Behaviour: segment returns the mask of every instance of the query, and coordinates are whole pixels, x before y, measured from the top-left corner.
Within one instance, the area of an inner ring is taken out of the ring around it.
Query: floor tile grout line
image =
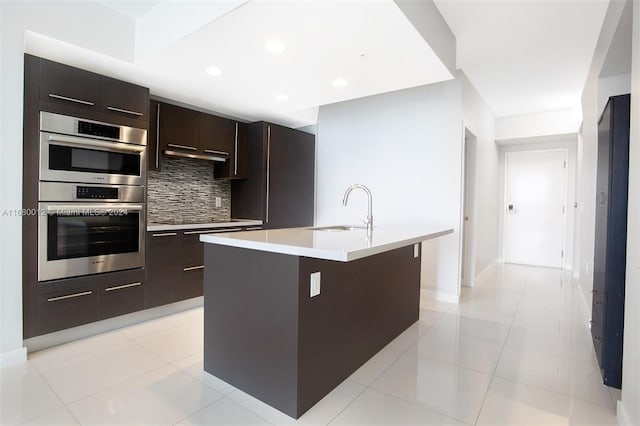
[[[258,413],[248,408],[228,397],[230,395],[235,392],[235,391],[230,394],[224,396],[224,399],[226,399],[231,403],[238,407],[243,409],[255,415],[269,424],[276,426],[278,424],[274,423],[273,423]]]
[[[363,388],[363,389],[344,407],[334,416],[326,423],[326,426],[330,425],[339,416],[358,399],[369,389],[370,389],[369,386],[364,386],[366,385],[358,384],[364,387]],[[341,384],[345,382],[343,380],[343,382]]]
[[[220,394],[221,396],[222,397],[216,399],[210,403],[193,412],[177,421],[177,422],[172,423],[173,426],[175,426],[182,422],[199,413],[209,407],[210,407],[223,399],[224,399],[224,395]]]
[[[513,326],[513,321],[509,326],[509,330],[507,331],[507,335],[501,349],[500,354],[497,361],[491,374],[489,383],[486,390],[481,404],[477,414],[473,423],[474,426],[477,425],[488,396],[495,377],[495,373],[501,360],[507,342]],[[524,296],[524,291],[526,287],[529,273],[527,273],[527,279],[525,279],[525,284],[523,285],[516,309],[516,315],[520,305]]]

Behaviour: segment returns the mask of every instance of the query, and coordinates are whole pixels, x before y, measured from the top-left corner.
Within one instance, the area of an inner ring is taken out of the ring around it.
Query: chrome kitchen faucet
[[[364,219],[364,222],[367,226],[367,232],[368,236],[372,235],[373,226],[372,205],[372,195],[370,190],[366,186],[359,184],[355,184],[346,189],[343,199],[343,206],[347,206],[349,196],[351,192],[355,189],[361,189],[366,192],[368,199],[368,211],[366,219]]]

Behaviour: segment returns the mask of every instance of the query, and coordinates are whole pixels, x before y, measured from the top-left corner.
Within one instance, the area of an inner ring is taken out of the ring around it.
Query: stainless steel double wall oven
[[[146,148],[147,130],[105,123],[46,112],[40,112],[38,223],[38,281],[42,281],[144,267],[145,206]]]

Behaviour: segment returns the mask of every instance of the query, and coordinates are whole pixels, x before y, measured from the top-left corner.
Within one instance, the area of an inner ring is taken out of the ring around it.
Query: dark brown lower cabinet
[[[25,318],[25,338],[37,336],[140,310],[144,308],[144,269],[135,269],[68,279],[58,280],[35,284],[30,293],[25,294],[25,298],[32,301],[35,306]]]
[[[146,240],[146,263],[147,279],[146,300],[145,307],[150,308],[174,302],[178,300],[178,284],[180,276],[178,248],[178,231],[167,232],[148,232]]]
[[[179,241],[180,255],[181,277],[179,289],[179,299],[182,300],[203,295],[203,278],[204,264],[203,243],[200,242],[199,238],[202,233],[206,233],[208,231],[193,230],[181,232]]]

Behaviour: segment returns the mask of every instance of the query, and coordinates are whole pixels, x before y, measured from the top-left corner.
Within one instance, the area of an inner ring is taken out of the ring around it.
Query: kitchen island
[[[452,229],[410,226],[406,227],[376,227],[369,237],[365,229],[343,227],[278,229],[200,236],[205,245],[204,316],[204,370],[294,418],[298,418],[387,344],[419,318],[421,242],[451,233]]]

